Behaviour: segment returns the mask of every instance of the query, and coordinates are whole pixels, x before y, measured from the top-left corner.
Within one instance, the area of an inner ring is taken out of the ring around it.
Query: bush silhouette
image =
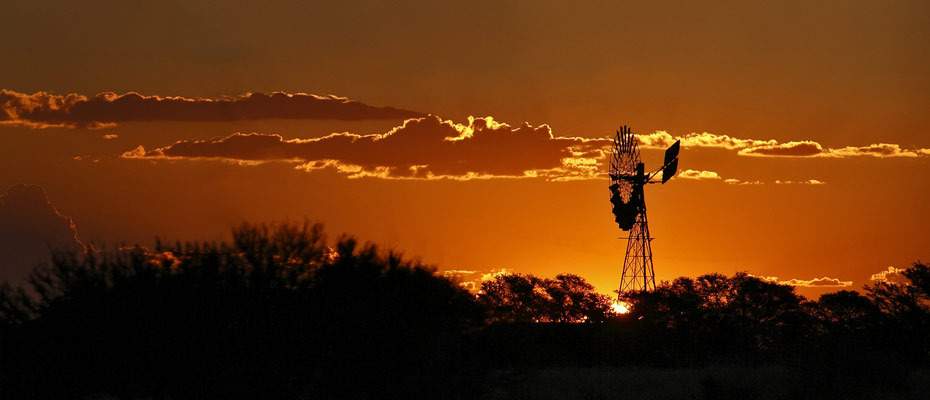
[[[461,392],[458,385],[468,384],[467,363],[458,363],[462,336],[482,321],[481,312],[468,293],[417,262],[406,261],[397,253],[382,253],[373,245],[360,245],[351,237],[341,237],[331,251],[319,226],[306,224],[243,225],[233,231],[234,244],[161,245],[153,252],[138,247],[87,255],[56,254],[51,265],[34,270],[27,290],[0,289],[4,398],[62,398],[96,396],[196,398],[395,397],[423,391],[432,393]]]

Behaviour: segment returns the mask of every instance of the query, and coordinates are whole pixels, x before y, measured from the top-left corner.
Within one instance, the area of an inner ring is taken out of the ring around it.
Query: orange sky
[[[0,4],[3,61],[0,75],[0,192],[17,183],[40,185],[59,214],[50,211],[37,191],[14,190],[0,199],[0,237],[21,237],[25,227],[47,229],[50,242],[73,236],[60,218],[71,217],[80,241],[112,246],[118,241],[151,245],[155,236],[184,240],[223,240],[240,221],[314,220],[324,222],[331,235],[348,232],[448,269],[476,271],[471,277],[502,269],[548,276],[565,271],[583,275],[606,294],[618,286],[624,246],[611,216],[600,146],[623,123],[659,149],[643,151],[647,167],[659,165],[667,139],[684,137],[679,170],[692,172],[646,190],[657,278],[742,271],[786,281],[827,277],[849,286],[799,289],[808,296],[843,287],[858,289],[875,273],[930,257],[928,192],[930,184],[930,6],[925,2],[780,2],[674,2],[654,5],[595,2],[567,7],[555,2],[472,2],[467,5],[360,2],[329,4],[266,2],[251,7],[201,1],[167,2],[144,6],[105,1],[88,5],[53,1]],[[28,245],[0,248],[0,257],[19,257]],[[1,265],[7,277],[21,273],[21,268]]]

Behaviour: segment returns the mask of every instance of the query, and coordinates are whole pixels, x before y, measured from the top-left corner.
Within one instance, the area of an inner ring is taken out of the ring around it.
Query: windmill
[[[609,187],[615,220],[623,231],[629,231],[627,245],[618,297],[622,298],[625,294],[630,292],[655,290],[655,281],[651,245],[652,238],[649,233],[643,187],[647,184],[657,183],[653,180],[661,172],[661,184],[665,183],[674,176],[677,171],[680,140],[676,142],[666,150],[663,167],[646,174],[644,165],[640,160],[640,154],[636,137],[629,128],[623,125],[617,133],[614,139],[609,172],[610,183]]]

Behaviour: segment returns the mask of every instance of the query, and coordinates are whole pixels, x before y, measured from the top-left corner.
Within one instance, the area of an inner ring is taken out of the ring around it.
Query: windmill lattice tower
[[[661,181],[662,185],[674,176],[677,171],[680,141],[677,141],[666,150],[663,167],[646,174],[644,165],[640,160],[640,154],[636,137],[627,126],[622,126],[615,136],[611,155],[609,177],[610,200],[613,206],[612,210],[616,221],[621,229],[629,232],[620,285],[618,299],[631,292],[655,290],[655,280],[650,237],[643,189],[646,184],[657,183],[652,180],[662,173]]]

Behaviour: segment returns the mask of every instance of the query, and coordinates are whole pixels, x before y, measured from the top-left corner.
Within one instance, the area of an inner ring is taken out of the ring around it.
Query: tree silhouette
[[[805,315],[801,307],[802,297],[796,294],[794,287],[766,281],[741,272],[729,278],[719,274],[707,274],[694,279],[683,277],[659,284],[654,292],[641,292],[630,294],[628,299],[633,306],[630,318],[641,319],[647,326],[648,335],[667,345],[655,346],[655,359],[676,363],[719,357],[742,360],[770,357],[804,335]]]
[[[594,291],[594,286],[586,282],[582,277],[571,274],[559,274],[553,279],[544,279],[541,284],[547,296],[547,308],[548,320],[554,322],[604,322],[610,313],[610,299]]]
[[[610,309],[609,299],[605,296],[594,292],[594,287],[579,276],[570,274],[560,274],[554,279],[543,279],[532,275],[514,274],[502,274],[482,283],[479,298],[488,308],[491,321],[510,322],[603,322],[608,316]]]
[[[910,267],[900,272],[907,280],[903,282],[880,281],[866,287],[867,296],[881,312],[883,317],[882,328],[883,333],[888,337],[890,343],[897,344],[889,351],[894,351],[901,358],[914,359],[918,362],[927,362],[930,358],[930,266],[917,261]]]
[[[542,317],[545,300],[541,291],[537,291],[539,278],[531,275],[513,274],[496,275],[492,280],[481,283],[480,298],[489,310],[489,318],[493,321],[528,322],[539,321]]]
[[[881,316],[879,307],[868,298],[855,291],[841,291],[822,295],[819,300],[808,305],[810,313],[823,324],[819,328],[819,333],[829,335],[847,334],[876,328],[880,321]]]
[[[918,316],[930,311],[930,267],[917,261],[912,267],[900,272],[908,281],[897,283],[885,281],[879,281],[867,287],[868,297],[879,306],[882,312],[894,316]]]

